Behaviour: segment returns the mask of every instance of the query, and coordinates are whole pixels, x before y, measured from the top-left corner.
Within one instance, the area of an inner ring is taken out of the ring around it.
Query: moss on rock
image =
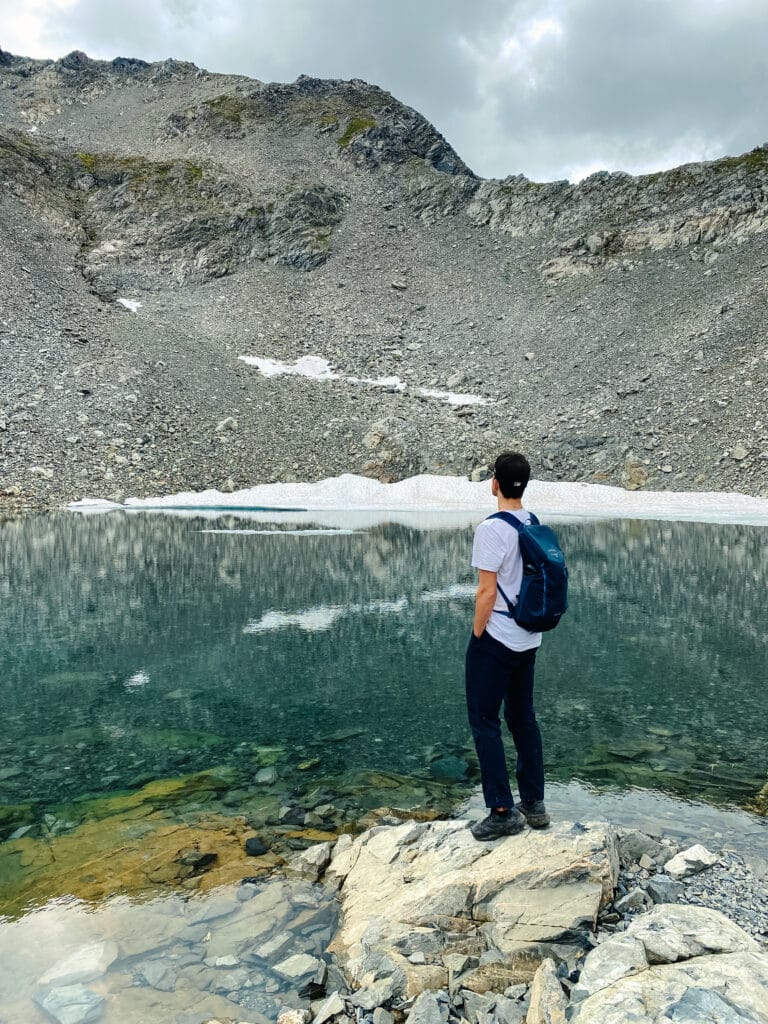
[[[45,818],[79,822],[58,835],[54,826],[41,837],[26,836],[0,844],[0,886],[4,913],[14,915],[58,897],[76,897],[90,902],[118,893],[148,897],[167,887],[206,891],[249,875],[265,874],[283,861],[273,852],[257,858],[247,857],[243,844],[254,832],[243,815],[228,816],[201,806],[234,783],[234,774],[230,768],[219,768],[183,777],[153,781],[137,791],[81,800],[55,808]],[[17,826],[32,819],[32,807],[1,808],[0,823]]]
[[[747,809],[761,816],[768,816],[768,783],[767,781],[758,794],[746,804]]]
[[[350,145],[354,138],[372,128],[376,127],[377,123],[374,119],[364,116],[353,116],[348,121],[344,132],[337,141],[340,148],[345,148]]]
[[[207,107],[212,112],[235,126],[241,126],[244,114],[249,107],[249,103],[241,97],[228,94],[223,94],[203,102],[203,106]]]

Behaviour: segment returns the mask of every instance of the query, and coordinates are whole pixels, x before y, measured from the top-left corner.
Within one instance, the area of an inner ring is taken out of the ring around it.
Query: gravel
[[[675,882],[663,871],[672,854],[679,852],[678,847],[667,837],[649,837],[635,831],[621,839],[621,866],[615,902],[602,913],[600,934],[606,935],[626,928],[627,923],[659,902],[673,902],[701,906],[720,911],[768,948],[768,876],[762,864],[758,870],[739,854],[729,848],[716,852],[716,863]],[[648,868],[640,866],[640,852],[643,848],[652,850],[652,865]]]
[[[479,180],[424,118],[372,85],[300,78],[289,87],[212,74],[183,63],[97,62],[77,53],[55,63],[0,55],[0,323],[0,508],[48,507],[85,496],[113,498],[359,473],[390,481],[421,472],[477,475],[501,447],[520,447],[530,453],[536,478],[613,483],[634,488],[724,490],[768,495],[768,357],[764,329],[764,281],[768,260],[768,154],[764,152],[644,177],[595,175],[578,185]],[[339,378],[399,377],[405,390],[339,380],[319,382],[296,376],[264,378],[240,354],[292,361],[306,354],[328,359]],[[420,389],[480,395],[488,404],[452,406]]]

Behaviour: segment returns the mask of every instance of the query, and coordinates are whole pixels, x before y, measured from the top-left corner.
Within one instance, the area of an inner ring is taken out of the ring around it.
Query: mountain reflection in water
[[[239,528],[236,516],[209,521],[114,514],[94,519],[52,514],[0,524],[0,713],[3,721],[0,805],[64,801],[226,764],[241,766],[253,745],[278,746],[287,765],[319,757],[312,769],[318,779],[368,769],[428,776],[435,760],[464,787],[476,777],[463,704],[463,656],[471,622],[473,575],[469,563],[472,529],[422,531],[392,524],[357,532],[303,534],[202,532]],[[550,778],[660,789],[715,802],[741,802],[755,793],[766,776],[766,665],[768,568],[764,528],[625,520],[558,526],[571,571],[571,609],[558,630],[546,637],[537,668],[537,702]]]

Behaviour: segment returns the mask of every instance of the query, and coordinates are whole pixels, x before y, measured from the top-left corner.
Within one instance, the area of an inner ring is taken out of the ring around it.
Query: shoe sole
[[[510,831],[495,835],[484,835],[478,836],[472,831],[473,838],[477,841],[488,842],[506,838],[510,836],[519,835],[526,827],[522,825],[513,831]]]
[[[543,829],[549,827],[551,820],[548,815],[543,817],[531,816],[526,819],[529,826],[533,829]]]

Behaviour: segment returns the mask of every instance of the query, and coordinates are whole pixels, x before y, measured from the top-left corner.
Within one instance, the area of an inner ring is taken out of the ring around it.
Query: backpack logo
[[[547,526],[542,526],[536,516],[531,514],[531,524],[524,524],[510,512],[498,512],[489,517],[502,519],[517,530],[521,557],[523,564],[523,575],[520,591],[515,601],[511,601],[497,582],[497,587],[507,607],[507,612],[499,612],[507,615],[523,628],[531,632],[544,632],[556,627],[567,608],[568,571],[563,553],[553,530]]]

